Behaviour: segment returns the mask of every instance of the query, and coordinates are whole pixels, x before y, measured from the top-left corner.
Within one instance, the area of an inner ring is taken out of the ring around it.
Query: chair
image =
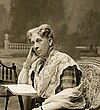
[[[83,81],[81,88],[80,88],[83,92],[83,94],[82,94],[84,97],[86,101],[86,104],[85,109],[92,110],[96,110],[100,109],[100,63],[98,61],[88,60],[80,60],[78,61],[77,62],[77,63],[82,71],[82,83]],[[73,68],[70,67],[67,71],[71,73],[72,73],[73,69]],[[67,110],[69,109],[64,109]]]
[[[83,96],[85,97],[86,103],[86,109],[94,109],[92,110],[97,109],[95,110],[100,109],[100,63],[96,61],[90,60],[82,60],[77,62],[81,69],[83,73],[82,75],[83,87],[82,85],[83,91]]]
[[[12,66],[7,66],[2,63],[2,61],[0,61],[0,92],[0,97],[6,98],[5,110],[7,110],[8,103],[9,99],[9,97],[13,96],[15,95],[11,94],[8,90],[7,92],[7,88],[3,86],[1,86],[1,85],[6,84],[17,84],[17,81],[18,77],[16,71],[16,67],[15,63],[12,63]],[[24,110],[22,98],[22,96],[18,96],[19,101],[21,110]]]

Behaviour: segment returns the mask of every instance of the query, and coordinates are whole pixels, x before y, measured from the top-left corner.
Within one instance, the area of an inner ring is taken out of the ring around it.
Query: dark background
[[[47,23],[53,28],[54,32],[54,36],[55,44],[59,46],[61,46],[62,49],[61,50],[68,53],[72,56],[75,57],[77,53],[75,53],[75,46],[80,46],[84,45],[85,46],[89,46],[93,45],[96,46],[100,46],[100,8],[99,3],[100,5],[100,0],[0,0],[0,45],[1,47],[5,44],[3,43],[5,38],[4,36],[7,32],[10,36],[10,39],[9,37],[10,42],[18,42],[27,43],[26,32],[31,28],[33,28],[40,25],[44,23]]]

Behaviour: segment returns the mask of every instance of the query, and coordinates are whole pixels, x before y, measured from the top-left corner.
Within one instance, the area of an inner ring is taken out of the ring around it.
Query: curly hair
[[[31,38],[33,33],[37,33],[38,34],[42,37],[51,38],[53,38],[53,32],[51,28],[48,24],[42,24],[44,25],[40,25],[40,26],[33,29],[30,29],[27,33],[28,37],[29,37],[30,40]]]

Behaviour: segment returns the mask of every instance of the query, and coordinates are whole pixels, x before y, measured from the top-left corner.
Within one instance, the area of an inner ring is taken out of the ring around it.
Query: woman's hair
[[[42,37],[51,38],[53,38],[53,32],[51,28],[48,24],[42,24],[44,25],[40,25],[40,26],[33,29],[30,29],[27,33],[28,37],[29,37],[30,40],[31,38],[33,33],[37,33],[38,34]]]

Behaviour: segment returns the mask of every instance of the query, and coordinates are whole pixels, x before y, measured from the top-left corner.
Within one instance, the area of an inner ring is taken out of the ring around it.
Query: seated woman
[[[80,83],[81,78],[82,74],[79,67],[78,66],[72,58],[68,55],[59,51],[54,49],[53,34],[53,32],[50,26],[46,24],[44,24],[34,29],[30,29],[27,34],[31,42],[31,46],[30,51],[27,58],[26,62],[23,64],[23,68],[19,75],[18,82],[19,83],[25,83],[32,84],[35,89],[37,90],[38,96],[32,103],[34,109],[31,110],[60,110],[65,108],[70,109],[83,109],[85,105],[85,102],[82,96],[80,91],[78,90],[78,86]],[[40,104],[37,104],[37,101],[40,101]]]

